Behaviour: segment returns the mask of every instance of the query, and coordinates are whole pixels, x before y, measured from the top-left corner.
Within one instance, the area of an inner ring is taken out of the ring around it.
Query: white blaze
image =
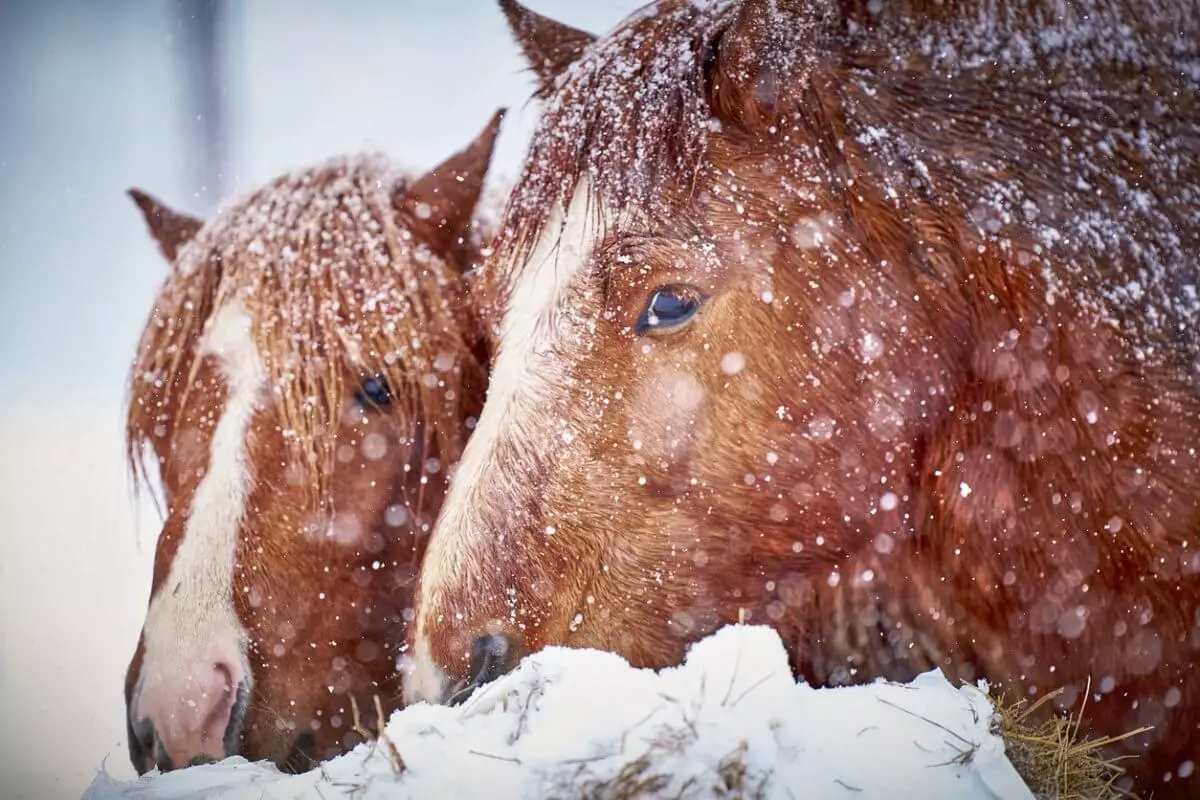
[[[245,438],[265,381],[265,371],[250,334],[250,320],[239,304],[234,303],[218,311],[197,357],[215,356],[226,381],[227,395],[223,413],[213,431],[208,467],[193,496],[182,537],[166,577],[150,605],[143,630],[145,651],[142,674],[145,686],[177,676],[212,651],[235,651],[244,636],[233,606],[233,573],[238,533],[242,523],[252,478],[246,460]]]
[[[505,432],[522,428],[522,416],[537,413],[546,388],[555,384],[559,376],[539,360],[553,348],[557,327],[553,321],[569,288],[578,281],[597,242],[604,236],[604,222],[586,180],[579,183],[565,215],[557,204],[531,252],[517,272],[518,278],[502,322],[497,358],[491,373],[486,401],[478,423],[459,464],[424,561],[419,608],[438,608],[445,584],[458,578],[470,566],[464,562],[473,538],[487,533],[478,512],[488,492],[504,491],[495,481],[498,474],[495,452]],[[431,657],[425,612],[419,610],[411,671],[404,682],[407,700],[440,699],[443,690],[442,679]]]

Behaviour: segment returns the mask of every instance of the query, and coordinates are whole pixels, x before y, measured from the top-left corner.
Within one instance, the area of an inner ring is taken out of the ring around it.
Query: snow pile
[[[255,800],[262,798],[376,798],[481,796],[509,798],[571,795],[629,797],[893,798],[898,795],[932,798],[1033,798],[1006,757],[1002,739],[992,731],[993,708],[985,693],[974,686],[954,687],[936,670],[909,683],[818,689],[793,681],[783,643],[770,627],[728,626],[694,646],[683,666],[658,672],[634,669],[614,654],[554,647],[530,657],[514,672],[482,690],[458,708],[417,705],[393,714],[386,731],[390,743],[367,743],[305,775],[284,776],[272,766],[236,758],[122,784],[100,773],[84,799],[141,798]]]

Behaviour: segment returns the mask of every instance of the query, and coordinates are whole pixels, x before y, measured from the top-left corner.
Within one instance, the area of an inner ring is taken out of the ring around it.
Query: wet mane
[[[523,172],[507,205],[496,244],[493,292],[503,295],[558,202],[565,208],[583,180],[610,213],[652,218],[691,190],[709,158],[711,137],[721,126],[714,111],[742,112],[746,135],[762,140],[777,133],[774,123],[799,121],[813,137],[853,136],[890,169],[901,194],[912,194],[913,181],[927,181],[937,154],[912,151],[939,121],[919,118],[920,91],[953,90],[953,80],[969,75],[998,93],[1040,102],[1058,101],[1064,138],[1083,135],[1094,152],[1062,155],[1081,182],[1103,177],[1115,156],[1135,174],[1138,160],[1154,160],[1159,142],[1200,137],[1194,117],[1200,74],[1200,23],[1189,2],[1171,0],[1144,3],[1131,0],[990,0],[811,3],[664,0],[639,12],[592,46],[560,77],[533,138]],[[1047,244],[1114,245],[1132,231],[1138,258],[1167,272],[1183,258],[1173,215],[1191,213],[1200,196],[1143,201],[1154,191],[1122,168],[1115,191],[1135,196],[1117,221],[1105,218],[1112,200],[1064,203],[1081,212],[1075,222],[1060,216],[1040,232]],[[827,130],[810,78],[823,57],[847,79],[900,86],[913,102],[908,118],[890,119],[896,129]],[[979,203],[1020,208],[1023,201],[1047,199],[1021,194],[1013,177],[992,173],[985,157],[968,166],[946,162],[948,176],[970,169],[957,185],[925,186],[932,194],[952,194],[969,209]],[[753,120],[755,97],[740,96],[729,87],[757,57],[774,71],[774,82],[763,90],[772,108]],[[1163,115],[1135,130],[1122,130],[1121,93],[1159,92]],[[1023,122],[1011,109],[961,108],[962,114],[1018,126]],[[724,55],[722,37],[739,23],[756,34],[755,42],[735,42]],[[1169,174],[1189,175],[1196,164],[1174,163]],[[1082,185],[1058,188],[1085,197]],[[1076,225],[1077,230],[1051,230],[1054,225]],[[1162,152],[1186,151],[1178,143]]]
[[[127,458],[136,478],[149,475],[147,443],[170,434],[172,424],[184,411],[199,365],[194,353],[216,311],[237,300],[252,320],[252,336],[263,361],[285,436],[314,491],[322,494],[331,469],[346,374],[385,375],[391,390],[393,414],[423,432],[427,454],[459,452],[462,424],[454,413],[464,382],[481,381],[482,369],[462,331],[469,330],[459,295],[459,272],[413,238],[392,202],[406,180],[380,155],[334,159],[314,168],[287,174],[247,196],[230,202],[181,249],[144,329],[131,373],[127,423]]]

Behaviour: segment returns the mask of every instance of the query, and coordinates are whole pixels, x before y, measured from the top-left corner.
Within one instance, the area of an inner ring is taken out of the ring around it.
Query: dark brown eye
[[[681,328],[692,319],[706,298],[699,290],[692,286],[680,284],[666,286],[656,290],[649,299],[635,327],[635,334],[640,335],[657,332],[665,332]]]
[[[387,410],[391,404],[391,392],[386,379],[380,375],[364,378],[355,394],[355,399],[358,404],[365,409]]]

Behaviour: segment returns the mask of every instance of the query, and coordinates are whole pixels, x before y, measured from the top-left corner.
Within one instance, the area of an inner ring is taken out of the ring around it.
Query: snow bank
[[[909,683],[818,689],[793,681],[782,641],[767,627],[730,626],[695,644],[683,666],[658,672],[634,669],[616,655],[595,651],[552,648],[525,659],[519,668],[455,708],[417,705],[392,715],[386,733],[406,765],[399,775],[387,744],[369,743],[306,774],[287,777],[271,766],[238,758],[123,783],[99,773],[84,799],[141,798],[255,800],[265,797],[321,800],[446,797],[528,798],[555,795],[812,798],[1033,798],[1005,755],[1003,741],[992,730],[993,709],[984,692],[974,686],[954,687],[936,670]]]

